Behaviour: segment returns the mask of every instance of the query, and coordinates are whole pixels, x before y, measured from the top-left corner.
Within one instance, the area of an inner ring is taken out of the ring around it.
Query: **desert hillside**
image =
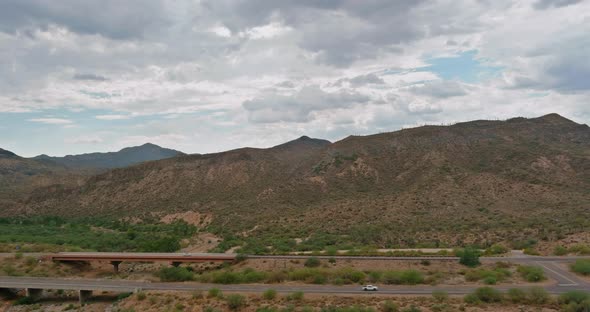
[[[210,231],[225,235],[296,238],[306,238],[317,233],[349,236],[356,241],[381,247],[424,245],[454,245],[472,242],[487,244],[491,242],[536,239],[555,239],[588,229],[590,216],[590,128],[554,114],[532,119],[516,118],[505,121],[475,121],[446,126],[427,126],[368,136],[352,136],[334,143],[305,137],[268,149],[245,148],[216,154],[182,156],[109,171],[91,178],[81,185],[37,189],[23,205],[30,214],[73,216],[150,217],[190,210],[211,217]]]

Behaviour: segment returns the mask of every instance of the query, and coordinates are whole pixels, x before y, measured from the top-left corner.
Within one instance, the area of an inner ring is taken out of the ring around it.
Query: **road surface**
[[[113,280],[100,280],[43,278],[25,277],[0,277],[0,287],[22,289],[27,288],[46,289],[82,290],[125,292],[131,292],[143,290],[178,291],[206,291],[212,288],[217,288],[227,292],[261,293],[268,289],[273,289],[280,293],[290,293],[298,291],[316,294],[365,294],[358,285],[354,286],[308,285],[262,284],[251,284],[229,285],[194,283],[171,283]],[[412,286],[380,286],[378,293],[396,295],[406,294],[417,295],[430,294],[434,291],[444,291],[453,295],[462,295],[470,293],[480,286],[428,286],[424,285]],[[590,292],[590,284],[580,284],[575,286],[563,286],[553,285],[543,286],[550,294],[558,294],[573,290],[578,290]],[[510,286],[496,286],[497,290],[506,291],[511,288],[520,288],[525,289],[533,286],[512,285]]]

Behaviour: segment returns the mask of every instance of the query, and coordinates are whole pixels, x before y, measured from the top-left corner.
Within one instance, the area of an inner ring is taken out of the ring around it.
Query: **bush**
[[[523,290],[515,288],[513,288],[508,290],[507,295],[511,302],[516,303],[522,303],[526,302],[527,298],[526,294]]]
[[[466,248],[461,251],[457,254],[460,258],[460,263],[466,266],[470,267],[474,267],[480,265],[479,256],[479,251],[476,250],[471,248]]]
[[[554,255],[561,256],[568,254],[568,249],[562,246],[556,246],[553,251]]]
[[[131,296],[133,294],[130,292],[125,292],[127,293],[122,293],[118,295],[117,294],[116,300],[118,301],[122,300]]]
[[[424,278],[422,273],[418,271],[414,270],[408,270],[404,271],[388,271],[383,274],[382,279],[383,283],[388,284],[405,284],[412,285],[419,284],[424,282]]]
[[[568,304],[573,302],[576,303],[581,303],[585,301],[590,299],[590,294],[582,291],[571,291],[563,294],[559,296],[558,301],[561,304]]]
[[[316,267],[320,266],[321,263],[319,259],[315,257],[311,257],[307,259],[304,264],[305,267],[311,267],[309,268]]]
[[[498,244],[495,244],[493,245],[487,249],[486,250],[486,254],[494,255],[503,254],[507,252],[508,252],[508,248]]]
[[[432,294],[433,297],[437,302],[442,303],[446,301],[447,301],[449,296],[447,292],[443,291],[434,291]]]
[[[493,285],[497,283],[497,278],[494,276],[489,276],[485,278],[484,277],[483,282],[488,285]]]
[[[228,304],[228,307],[232,310],[237,310],[244,306],[245,304],[245,297],[241,295],[237,294],[231,294],[227,296],[226,300]]]
[[[276,298],[277,293],[276,290],[272,289],[267,289],[269,290],[264,291],[263,295],[262,295],[264,299],[268,300],[272,300]]]
[[[18,299],[14,302],[14,305],[28,305],[33,304],[37,301],[32,297],[28,296],[24,297],[22,297]]]
[[[543,304],[549,301],[549,295],[546,290],[540,287],[534,287],[529,290],[528,298],[530,303],[537,304]]]
[[[142,301],[146,299],[146,294],[143,292],[138,292],[136,295],[138,301]]]
[[[399,306],[390,300],[388,300],[383,303],[382,308],[381,310],[384,312],[395,312],[399,311]]]
[[[542,267],[522,265],[518,267],[518,271],[524,279],[530,282],[538,282],[546,279],[543,269],[541,268]]]
[[[420,310],[419,308],[414,306],[415,305],[411,305],[411,306],[402,310],[402,312],[421,312],[421,308]]]
[[[223,294],[221,290],[217,288],[210,288],[208,292],[208,297],[211,298],[223,298]]]
[[[579,274],[586,275],[590,275],[590,260],[586,259],[578,259],[571,267],[572,271],[573,271]]]
[[[304,293],[300,291],[292,293],[291,294],[287,296],[287,300],[292,301],[301,301],[303,299],[304,295]]]
[[[487,303],[498,302],[502,300],[502,293],[499,291],[493,288],[489,287],[483,287],[476,289],[473,293],[473,294],[477,299],[477,301],[485,302]]]
[[[464,296],[464,302],[470,304],[478,304],[481,302],[475,293],[471,293]]]
[[[158,272],[158,276],[162,281],[167,282],[186,281],[190,281],[194,279],[194,274],[185,268],[183,267],[166,267],[168,268],[163,268]]]

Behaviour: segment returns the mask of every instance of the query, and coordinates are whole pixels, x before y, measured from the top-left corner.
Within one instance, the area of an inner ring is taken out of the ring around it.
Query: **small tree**
[[[466,248],[459,252],[460,262],[462,264],[469,267],[475,267],[479,265],[480,265],[479,256],[479,252],[476,250],[472,248]]]
[[[305,261],[304,266],[309,267],[316,267],[320,266],[321,262],[320,261],[317,257],[310,257]]]

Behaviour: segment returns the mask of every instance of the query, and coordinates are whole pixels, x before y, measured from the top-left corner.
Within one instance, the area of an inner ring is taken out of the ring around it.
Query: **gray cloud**
[[[590,91],[590,63],[587,61],[590,54],[590,40],[585,35],[557,40],[553,45],[563,48],[558,51],[554,51],[549,47],[538,47],[531,55],[535,71],[528,75],[517,75],[511,81],[510,88],[519,88],[545,90],[551,89],[563,93]]]
[[[269,23],[275,18],[301,31],[299,45],[304,49],[317,53],[317,60],[322,63],[340,67],[344,67],[358,60],[375,58],[381,53],[401,50],[398,45],[424,38],[430,32],[442,33],[459,29],[454,21],[447,21],[443,19],[433,20],[438,15],[428,11],[425,16],[416,9],[427,1],[395,1],[383,0],[361,1],[350,0],[320,1],[258,0],[245,2],[230,0],[209,0],[204,5],[214,14],[221,17],[225,25],[235,32],[252,27]]]
[[[75,74],[72,78],[75,80],[79,80],[98,81],[105,81],[110,80],[107,78],[99,75],[91,74]]]
[[[447,98],[459,96],[463,96],[468,94],[466,86],[458,82],[454,81],[437,80],[426,82],[421,85],[417,85],[409,87],[408,90],[414,94],[427,96],[433,98]]]
[[[584,0],[538,0],[538,1],[534,3],[533,7],[540,10],[547,9],[552,7],[556,7],[557,8],[571,5],[576,4]]]
[[[350,78],[342,78],[331,84],[331,86],[340,87],[347,84],[351,87],[355,88],[368,85],[382,85],[386,82],[380,77],[373,73],[361,75]]]
[[[89,34],[99,34],[107,37],[120,39],[137,37],[141,37],[148,31],[166,24],[167,20],[163,6],[161,1],[153,0],[139,0],[121,1],[115,0],[93,1],[64,0],[58,1],[32,0],[2,0],[0,4],[0,31],[13,33],[20,29],[46,28],[51,25],[63,26],[74,32]]]
[[[313,119],[312,114],[314,112],[342,108],[347,108],[356,104],[369,102],[370,97],[355,92],[345,91],[341,91],[333,93],[328,93],[315,86],[309,86],[303,88],[294,95],[288,96],[271,93],[265,95],[251,100],[245,101],[242,106],[249,113],[249,120],[256,123],[293,122],[305,122]]]

